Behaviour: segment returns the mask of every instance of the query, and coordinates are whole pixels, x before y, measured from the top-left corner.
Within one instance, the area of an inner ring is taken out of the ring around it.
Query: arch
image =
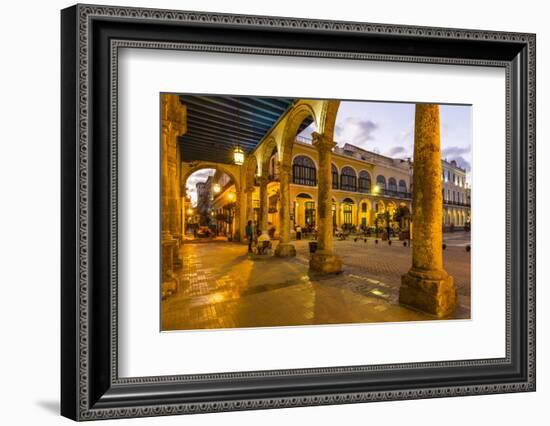
[[[313,167],[316,169],[318,168],[316,160],[314,159],[308,155],[304,154],[298,154],[294,155],[292,160],[292,164],[297,164],[304,165],[309,167]]]
[[[401,193],[407,193],[407,185],[405,181],[401,179],[398,183],[398,191]]]
[[[395,192],[397,192],[397,183],[395,178],[394,177],[390,177],[388,180],[388,191]]]
[[[380,191],[385,191],[386,189],[386,180],[384,176],[382,175],[378,175],[376,179],[376,184],[379,187]]]
[[[182,185],[185,192],[185,184],[190,175],[200,170],[205,169],[214,169],[224,173],[228,175],[232,181],[235,186],[237,194],[240,192],[240,181],[235,177],[240,175],[238,175],[238,170],[232,170],[231,167],[236,167],[238,166],[223,165],[225,164],[210,162],[200,162],[196,164],[190,164],[191,168],[183,173],[181,179]]]
[[[258,160],[259,166],[259,171],[261,176],[267,177],[269,173],[269,163],[274,151],[278,152],[277,143],[275,137],[269,137],[263,144],[263,148]]]
[[[348,197],[344,198],[341,202],[341,204],[355,204],[355,201],[351,198]]]
[[[365,170],[361,170],[359,173],[359,192],[364,193],[370,193],[372,185],[371,178],[370,174]]]
[[[318,125],[321,127],[318,127],[323,134],[330,139],[333,140],[334,136],[334,132],[338,110],[339,110],[340,102],[339,100],[328,100],[323,102],[320,119]]]
[[[302,198],[309,199],[313,199],[313,196],[307,193],[301,192],[294,197],[297,198]]]
[[[353,191],[353,192],[357,191],[357,174],[356,170],[352,167],[348,165],[341,168],[340,175],[340,189],[346,191]]]
[[[258,162],[255,154],[251,154],[247,159],[247,163],[245,171],[245,181],[243,186],[248,190],[254,189],[255,177],[257,173],[258,169]]]
[[[375,213],[380,213],[385,211],[386,209],[385,204],[383,200],[377,200],[375,204],[375,209],[374,207]]]
[[[306,103],[299,103],[292,108],[288,117],[284,128],[280,145],[278,148],[280,155],[281,164],[290,166],[293,146],[298,130],[300,126],[306,118],[311,117],[317,129],[319,129],[319,120],[312,107]]]
[[[392,216],[397,207],[395,202],[391,201],[387,203],[386,209]]]

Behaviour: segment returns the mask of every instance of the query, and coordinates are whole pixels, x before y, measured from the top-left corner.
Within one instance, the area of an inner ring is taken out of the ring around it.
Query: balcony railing
[[[292,178],[292,182],[300,185],[317,186],[316,171],[315,167],[311,167],[295,164],[294,163],[292,170],[293,174]]]
[[[404,192],[396,190],[383,189],[379,189],[378,195],[388,196],[393,197],[408,199],[412,199],[412,194],[408,192]]]
[[[471,203],[467,202],[460,202],[458,201],[446,200],[444,198],[443,203],[444,204],[457,206],[470,207],[471,205]]]

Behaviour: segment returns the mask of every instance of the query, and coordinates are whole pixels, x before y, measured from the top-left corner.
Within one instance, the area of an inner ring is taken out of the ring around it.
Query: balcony
[[[448,200],[443,200],[443,204],[446,205],[458,206],[463,207],[471,207],[471,203],[469,202],[463,202]]]

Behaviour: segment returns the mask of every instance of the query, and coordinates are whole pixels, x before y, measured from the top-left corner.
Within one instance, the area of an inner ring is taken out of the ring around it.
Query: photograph
[[[160,308],[160,331],[332,325],[471,319],[471,271],[472,105],[229,95],[160,93],[161,222],[159,240],[161,248]]]

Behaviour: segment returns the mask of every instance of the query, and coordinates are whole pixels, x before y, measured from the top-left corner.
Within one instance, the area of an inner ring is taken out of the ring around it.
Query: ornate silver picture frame
[[[61,303],[62,337],[61,414],[75,420],[88,420],[379,401],[533,391],[535,386],[535,35],[517,33],[253,16],[87,5],[77,5],[61,11],[62,87],[61,157],[62,161],[62,266]],[[368,365],[330,365],[320,368],[252,371],[143,377],[119,377],[118,326],[118,227],[117,204],[119,199],[117,134],[118,100],[118,51],[123,48],[175,50],[374,61],[496,67],[506,70],[506,132],[506,206],[506,326],[505,357],[497,358]]]

